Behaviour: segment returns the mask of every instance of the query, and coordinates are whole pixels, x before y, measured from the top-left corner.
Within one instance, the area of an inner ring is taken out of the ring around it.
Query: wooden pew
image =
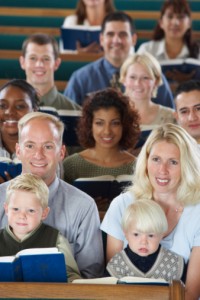
[[[61,80],[55,80],[55,84],[57,88],[60,92],[63,92],[67,84],[67,81]],[[0,78],[0,87],[11,79],[13,78],[3,79]]]
[[[184,287],[180,281],[173,281],[169,286],[149,285],[118,285],[86,284],[45,283],[29,283],[19,282],[10,283],[0,282],[0,298],[19,299],[62,299],[90,299],[97,300],[95,299],[124,300],[170,300],[184,300]]]
[[[102,54],[88,53],[61,53],[60,56],[63,61],[70,61],[87,62],[91,62],[95,60],[96,60],[102,56]],[[21,50],[11,50],[3,49],[1,50],[0,51],[0,58],[9,59],[19,59],[20,55],[22,54]]]
[[[4,6],[0,7],[0,16],[7,16],[5,15],[12,16],[23,16],[50,17],[62,17],[64,18],[69,15],[74,14],[74,9],[43,8],[37,8],[15,7],[2,7]],[[160,15],[160,11],[158,10],[154,11],[150,10],[143,10],[139,9],[141,10],[124,10],[125,12],[131,16],[134,20],[139,19],[153,19],[157,20],[158,19]],[[199,20],[200,18],[200,11],[194,12],[196,11],[192,12],[192,20]],[[200,4],[199,6],[199,10],[200,10]]]

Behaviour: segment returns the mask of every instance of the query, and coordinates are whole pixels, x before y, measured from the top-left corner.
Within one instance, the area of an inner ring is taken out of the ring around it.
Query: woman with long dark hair
[[[160,18],[154,30],[152,40],[148,42],[144,43],[139,47],[138,52],[141,53],[145,51],[149,52],[155,56],[159,61],[167,59],[184,58],[190,57],[191,58],[196,58],[196,59],[200,57],[199,51],[199,47],[198,43],[192,40],[192,28],[191,11],[188,2],[185,0],[166,0],[162,6],[161,11]]]

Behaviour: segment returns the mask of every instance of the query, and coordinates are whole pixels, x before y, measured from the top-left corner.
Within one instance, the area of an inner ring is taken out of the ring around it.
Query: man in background
[[[76,261],[82,276],[86,278],[102,277],[104,269],[104,261],[102,239],[102,235],[100,229],[100,223],[98,210],[94,200],[86,194],[69,184],[58,178],[56,174],[57,169],[65,154],[65,148],[62,143],[62,139],[64,127],[62,122],[53,115],[40,112],[33,112],[27,114],[19,120],[18,126],[19,130],[19,143],[16,144],[16,154],[22,165],[22,173],[29,173],[37,175],[41,177],[49,188],[49,202],[50,212],[45,223],[59,230],[61,234],[67,238],[69,242]],[[6,216],[3,207],[6,197],[6,189],[10,181],[0,184],[0,228],[5,226],[7,222]]]
[[[198,80],[192,80],[183,83],[179,85],[175,93],[174,99],[175,101],[175,110],[176,108],[175,116],[177,120],[177,123],[182,127],[200,144],[200,81]]]
[[[100,37],[100,43],[104,51],[104,56],[96,61],[86,65],[73,73],[64,92],[65,95],[81,106],[85,97],[88,93],[107,88],[108,86],[119,87],[118,79],[121,66],[128,56],[133,51],[136,44],[137,38],[132,18],[128,15],[122,12],[115,12],[107,15],[104,19],[102,26]],[[164,84],[159,88],[157,97],[154,102],[170,107],[173,107],[173,97],[169,86],[165,77],[162,77]]]
[[[58,91],[55,85],[54,77],[54,73],[59,67],[61,63],[61,58],[59,58],[59,49],[57,41],[51,36],[46,34],[40,33],[36,33],[27,38],[23,43],[22,48],[22,55],[19,59],[21,67],[26,73],[26,78],[27,82],[33,86],[39,93],[40,97],[40,106],[49,106],[53,107],[57,109],[80,110],[80,107],[69,99],[69,98],[58,92]]]

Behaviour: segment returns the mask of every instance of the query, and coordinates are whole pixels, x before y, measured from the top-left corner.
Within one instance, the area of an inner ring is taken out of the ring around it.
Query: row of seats
[[[12,78],[18,78],[25,79],[25,74],[23,70],[21,69],[18,58],[13,58],[7,59],[9,58],[0,58],[0,74],[1,84]],[[62,61],[62,63],[58,70],[55,73],[55,79],[57,84],[56,84],[59,90],[63,91],[66,85],[66,84],[70,77],[73,72],[74,71],[78,69],[88,63],[87,61],[72,61],[64,60],[66,61]]]
[[[59,42],[60,28],[67,13],[73,13],[77,1],[73,0],[45,0],[41,1],[35,0],[18,0],[16,8],[16,2],[12,0],[0,0],[0,78],[1,82],[14,77],[19,78],[25,78],[25,74],[21,69],[19,65],[18,59],[23,41],[32,33],[39,32],[44,32],[53,35]],[[139,45],[145,41],[151,39],[152,32],[160,13],[159,11],[163,1],[156,0],[152,1],[148,0],[141,1],[127,0],[114,0],[116,8],[126,10],[134,18],[138,36],[138,40],[136,50]],[[56,83],[60,91],[62,92],[72,72],[90,61],[97,59],[96,55],[85,56],[66,55],[62,55],[62,63],[59,69],[55,74]],[[198,39],[200,38],[200,2],[192,0],[190,3],[193,10],[193,23],[194,37]]]
[[[44,1],[38,0],[17,0],[17,7],[41,8],[71,9],[75,8],[78,1],[79,0],[42,0]],[[115,5],[118,10],[144,10],[148,11],[157,10],[159,11],[164,1],[165,0],[145,0],[141,1],[135,0],[113,0],[113,1]],[[16,6],[16,1],[10,0],[0,0],[0,7],[6,6],[8,7],[12,7]],[[191,6],[192,11],[199,11],[200,9],[200,2],[197,0],[189,0],[189,2]]]

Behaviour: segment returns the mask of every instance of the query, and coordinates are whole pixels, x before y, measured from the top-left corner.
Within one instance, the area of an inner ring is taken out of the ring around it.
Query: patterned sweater
[[[115,255],[109,262],[107,266],[107,270],[111,276],[119,278],[126,276],[131,276],[147,278],[161,278],[167,281],[178,280],[182,277],[184,269],[184,259],[179,255],[173,252],[162,247],[161,246],[159,251],[154,263],[151,267],[147,272],[142,272],[139,268],[135,266],[129,258],[125,250],[123,250]]]

